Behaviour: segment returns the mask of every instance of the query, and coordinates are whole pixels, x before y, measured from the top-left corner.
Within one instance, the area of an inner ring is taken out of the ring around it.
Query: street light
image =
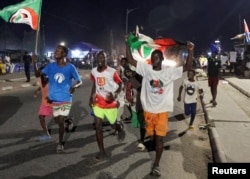
[[[65,46],[65,42],[61,42],[60,45]]]
[[[128,17],[129,13],[138,9],[140,8],[134,8],[132,9],[127,9],[126,12],[126,33],[127,35],[128,27]]]

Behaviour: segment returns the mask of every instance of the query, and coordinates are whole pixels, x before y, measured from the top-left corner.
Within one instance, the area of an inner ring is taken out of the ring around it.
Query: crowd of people
[[[20,63],[14,63],[11,57],[10,53],[6,53],[4,57],[3,58],[0,54],[0,75],[13,74],[17,69],[20,73],[21,64],[20,66]],[[30,68],[32,60],[31,57],[27,51],[26,50],[22,56],[21,55],[21,60],[23,63],[23,65],[25,73],[26,79],[27,79],[26,82],[30,82],[30,73],[31,69]]]
[[[195,72],[192,68],[193,62],[193,58],[194,44],[188,40],[186,47],[188,54],[185,61],[181,64],[174,66],[169,66],[163,65],[164,58],[171,59],[175,58],[179,51],[178,46],[163,52],[158,49],[154,50],[151,54],[150,64],[134,59],[130,48],[127,42],[127,35],[125,39],[126,47],[126,57],[122,57],[117,62],[116,67],[112,67],[107,64],[107,55],[103,50],[97,54],[96,61],[97,66],[93,68],[90,73],[90,79],[93,83],[89,98],[89,106],[94,118],[95,132],[96,139],[99,152],[93,159],[98,162],[104,160],[110,157],[104,148],[103,131],[103,125],[104,119],[108,121],[114,132],[117,137],[118,142],[125,140],[126,135],[122,117],[124,112],[124,107],[127,106],[129,110],[131,123],[132,127],[138,129],[138,139],[136,147],[140,151],[145,150],[145,136],[150,138],[151,147],[155,149],[155,158],[149,175],[157,176],[161,176],[160,166],[160,162],[163,151],[164,138],[167,134],[169,129],[168,124],[169,112],[172,112],[174,107],[173,100],[174,93],[173,88],[174,81],[182,77],[183,72],[187,71],[188,76],[182,83],[180,87],[177,100],[181,102],[183,89],[184,89],[184,113],[188,119],[190,114],[189,131],[194,129],[193,123],[195,119],[197,102],[197,96],[203,92],[195,78]],[[27,53],[24,59],[28,66],[32,61],[34,68],[35,74],[38,79],[39,86],[34,92],[34,97],[37,97],[39,90],[41,93],[41,102],[38,114],[41,127],[43,132],[39,140],[44,141],[51,139],[50,133],[47,126],[45,118],[52,116],[58,125],[59,137],[56,153],[64,153],[64,140],[65,126],[73,125],[73,121],[67,121],[72,105],[72,99],[75,89],[82,85],[82,81],[75,66],[67,60],[68,49],[64,46],[58,45],[55,50],[54,57],[54,61],[39,68],[37,66],[38,57],[34,53],[31,58]],[[208,81],[211,88],[212,99],[211,102],[215,107],[217,104],[216,99],[218,80],[218,71],[220,68],[220,62],[216,57],[217,52],[215,50],[212,55],[208,60]],[[30,81],[29,67],[25,69],[27,80]]]
[[[0,55],[0,75],[4,75],[8,73],[11,74],[14,72],[15,65],[12,61],[10,57],[10,55],[11,54],[7,53],[6,54],[3,59],[2,55],[1,57]]]

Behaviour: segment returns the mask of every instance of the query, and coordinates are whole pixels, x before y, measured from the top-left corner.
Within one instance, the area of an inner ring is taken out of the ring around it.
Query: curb
[[[226,163],[229,161],[227,161],[225,153],[221,145],[220,144],[219,136],[215,127],[210,127],[208,128],[209,130],[210,138],[213,154],[215,163]]]
[[[205,117],[206,122],[208,125],[208,132],[210,140],[212,151],[215,163],[227,163],[227,161],[225,153],[221,145],[218,133],[213,122],[212,116],[208,114],[208,112],[205,107],[205,104],[204,99],[200,98]]]
[[[227,80],[224,81],[228,81],[229,84],[235,88],[248,97],[250,97],[250,93],[244,90],[233,83]]]

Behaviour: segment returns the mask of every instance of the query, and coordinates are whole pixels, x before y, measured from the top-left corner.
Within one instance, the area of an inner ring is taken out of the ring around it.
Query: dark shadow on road
[[[33,141],[30,140],[31,138],[40,134],[39,131],[28,131],[24,132],[23,132],[12,134],[8,136],[8,134],[1,135],[0,139],[1,138],[8,139],[22,138],[23,139],[19,141],[11,144],[6,144],[5,146],[1,146],[1,148],[7,147],[11,145],[16,145],[18,148],[18,145],[22,145],[27,142],[34,143],[34,145],[33,145],[28,148],[24,148],[5,155],[1,156],[0,165],[0,170],[3,170],[9,168],[28,162],[37,158],[47,157],[50,155],[54,155],[56,154],[56,150],[57,142],[53,140],[45,142]],[[65,149],[75,149],[80,148],[91,143],[94,143],[96,139],[94,135],[90,136],[69,141],[68,140],[65,144]],[[66,152],[63,154],[69,154],[77,152],[73,150]]]
[[[1,112],[0,115],[0,125],[4,124],[7,120],[13,116],[19,109],[20,107],[21,109],[22,104],[21,100],[17,97],[13,96],[1,96],[0,99],[0,107],[1,111],[5,111],[3,112],[5,113]]]
[[[172,117],[169,118],[172,119],[172,118],[175,119],[179,121],[185,120],[185,118],[184,114],[178,114]]]
[[[60,169],[56,171],[43,176],[42,177],[38,176],[31,176],[21,178],[23,179],[28,179],[47,178],[58,178],[62,179],[75,178],[92,178],[90,177],[94,175],[93,174],[97,173],[103,170],[103,169],[107,169],[115,163],[116,163],[125,158],[130,154],[126,153],[122,153],[117,155],[112,156],[107,160],[106,160],[99,162],[95,162],[93,159],[96,154],[97,153],[93,153],[86,155],[82,156],[82,160],[79,162]],[[113,150],[123,145],[125,145],[124,143],[120,143],[109,147],[105,150],[111,153],[112,153]],[[133,167],[132,170],[134,170]]]

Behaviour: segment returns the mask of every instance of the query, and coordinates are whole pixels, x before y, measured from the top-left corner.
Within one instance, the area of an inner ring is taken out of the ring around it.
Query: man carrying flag
[[[127,40],[128,45],[131,49],[133,58],[138,61],[142,61],[147,63],[150,64],[151,62],[151,54],[154,50],[158,49],[158,50],[162,51],[163,54],[170,53],[175,53],[175,57],[171,59],[164,56],[163,64],[166,66],[178,66],[181,62],[182,64],[182,52],[186,50],[186,43],[177,41],[171,38],[161,38],[153,39],[145,35],[138,32],[137,31],[136,35],[132,34],[130,34]]]
[[[18,4],[8,6],[0,10],[0,18],[1,16],[3,20],[10,23],[23,23],[29,25],[34,30],[38,30],[39,25],[39,21],[40,17],[42,0],[24,0],[23,2],[17,3]]]
[[[191,69],[192,63],[194,44],[190,42],[187,42],[186,47],[188,51],[188,56],[186,62],[183,66],[169,66],[163,65],[164,56],[168,59],[172,59],[178,57],[179,50],[178,47],[164,50],[165,54],[164,55],[161,49],[162,46],[159,45],[159,48],[154,49],[150,55],[150,59],[151,64],[146,63],[135,59],[132,54],[132,53],[137,50],[133,49],[131,53],[131,46],[129,46],[131,38],[135,37],[131,34],[125,37],[126,43],[126,55],[129,63],[136,67],[136,72],[143,77],[141,89],[141,101],[144,112],[144,117],[146,125],[146,132],[148,136],[155,140],[155,158],[150,175],[157,176],[161,176],[159,165],[163,150],[163,140],[167,133],[168,129],[168,112],[173,111],[173,81],[177,79],[182,77],[182,72]],[[148,44],[145,40],[142,44]],[[137,49],[139,49],[141,45],[137,45]]]

